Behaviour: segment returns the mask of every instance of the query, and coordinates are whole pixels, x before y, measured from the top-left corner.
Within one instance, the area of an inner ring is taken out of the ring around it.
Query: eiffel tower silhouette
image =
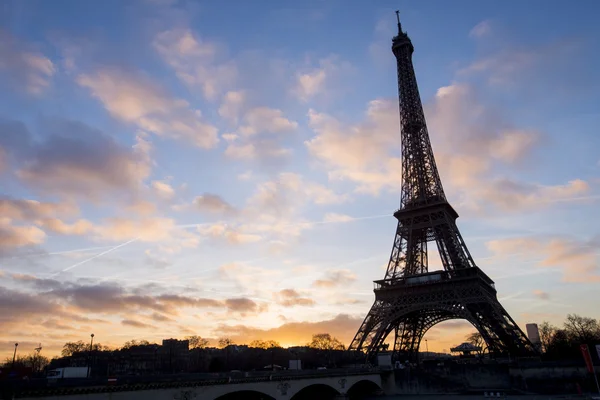
[[[371,359],[385,347],[384,343],[390,333],[394,333],[394,354],[399,358],[417,360],[420,343],[425,333],[436,324],[449,319],[464,319],[471,323],[483,337],[491,354],[517,357],[531,355],[535,352],[533,345],[498,301],[494,283],[475,263],[456,225],[457,213],[447,201],[436,165],[429,137],[412,61],[413,45],[406,32],[402,31],[398,10],[398,35],[392,39],[392,49],[397,61],[397,66],[402,152],[401,206],[393,215],[399,221],[385,278],[374,282],[375,301],[348,349],[363,352]],[[429,242],[436,242],[444,270],[429,272],[427,247]]]

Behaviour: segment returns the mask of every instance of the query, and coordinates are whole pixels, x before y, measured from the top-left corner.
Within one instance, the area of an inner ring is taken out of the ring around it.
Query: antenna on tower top
[[[399,34],[403,33],[402,32],[401,29],[401,25],[399,15],[399,10],[396,10],[395,12],[397,17],[398,33]]]

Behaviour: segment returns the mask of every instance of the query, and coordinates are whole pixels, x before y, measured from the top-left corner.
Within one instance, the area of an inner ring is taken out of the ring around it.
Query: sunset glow
[[[414,62],[435,157],[448,199],[459,214],[458,225],[477,265],[495,281],[499,299],[518,324],[547,321],[560,324],[569,312],[600,318],[597,304],[600,281],[599,257],[600,143],[598,25],[577,3],[559,13],[537,0],[506,7],[472,1],[448,2],[335,2],[307,1],[294,8],[246,2],[219,8],[216,1],[136,0],[129,2],[68,2],[69,13],[45,0],[8,1],[8,23],[0,26],[0,175],[0,358],[12,357],[15,342],[25,355],[41,344],[45,355],[58,355],[65,342],[91,339],[114,348],[131,339],[161,340],[199,334],[213,345],[223,336],[240,345],[256,340],[275,340],[285,346],[305,345],[314,333],[329,333],[348,345],[373,302],[373,280],[383,279],[397,222],[392,215],[400,202],[400,141],[395,63],[390,47],[396,27],[393,10],[400,8],[404,27],[415,45]],[[451,320],[434,327],[425,336],[430,351],[448,351],[475,329],[464,320]],[[438,255],[431,254],[430,270],[442,268]]]

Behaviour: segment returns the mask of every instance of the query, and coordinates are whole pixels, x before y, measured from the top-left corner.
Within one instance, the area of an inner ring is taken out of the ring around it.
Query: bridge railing
[[[71,385],[63,386],[59,383],[49,386],[46,379],[38,379],[27,382],[22,381],[10,382],[10,386],[14,393],[19,393],[20,397],[24,395],[31,395],[41,397],[48,396],[127,391],[136,390],[153,390],[170,388],[221,385],[257,382],[314,379],[329,377],[374,374],[382,372],[378,367],[363,367],[359,368],[341,368],[325,370],[275,371],[250,371],[246,373],[231,373],[199,374],[187,374],[180,376],[117,377],[117,381],[109,386],[107,378],[84,379],[78,382],[76,386]],[[4,386],[1,382],[0,386]]]

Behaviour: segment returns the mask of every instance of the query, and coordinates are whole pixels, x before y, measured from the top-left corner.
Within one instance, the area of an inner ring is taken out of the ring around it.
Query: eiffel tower
[[[385,278],[374,282],[375,301],[348,349],[365,353],[368,359],[372,359],[378,352],[386,347],[384,343],[390,333],[394,333],[393,351],[396,357],[416,361],[420,343],[424,335],[432,326],[449,319],[465,319],[475,327],[485,341],[490,354],[516,357],[532,355],[534,347],[497,299],[494,283],[475,263],[456,225],[457,213],[447,201],[433,155],[412,61],[413,45],[406,32],[402,31],[398,10],[398,35],[392,39],[392,51],[397,61],[397,68],[402,151],[401,206],[393,215],[399,221]],[[444,269],[432,272],[428,270],[428,245],[431,241],[436,243]]]

